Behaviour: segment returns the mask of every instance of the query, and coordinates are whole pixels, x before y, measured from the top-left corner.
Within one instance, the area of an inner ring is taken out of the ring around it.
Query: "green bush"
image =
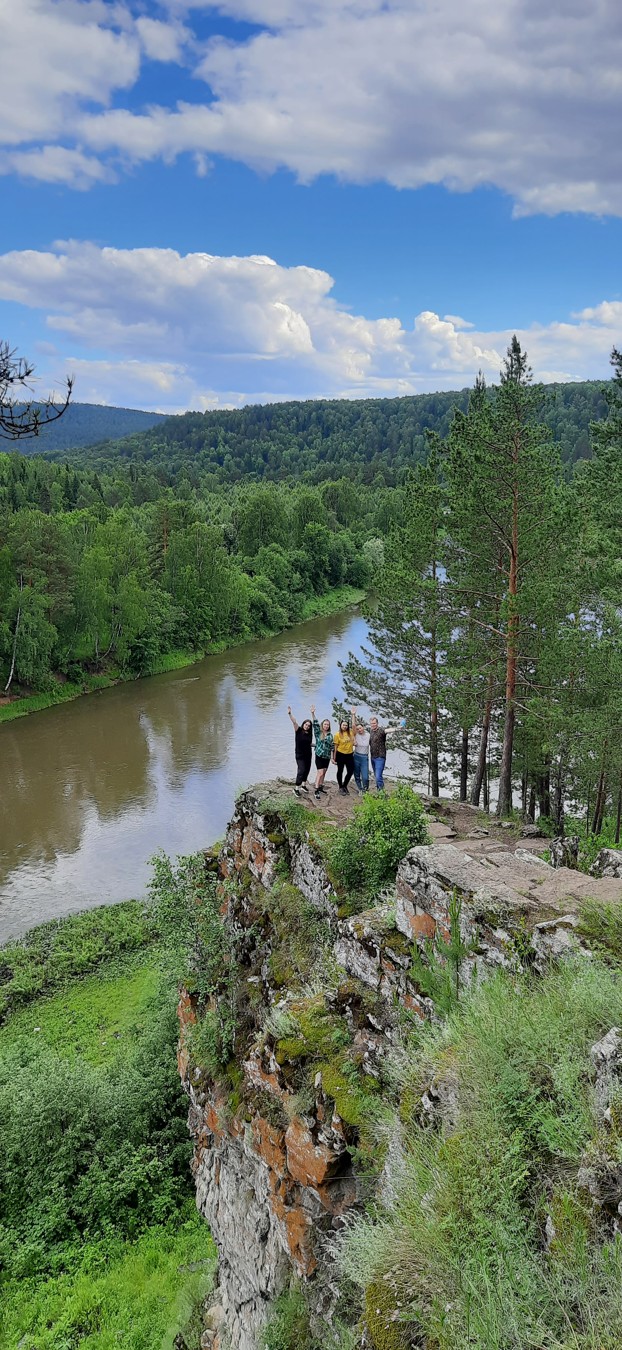
[[[395,1311],[406,1320],[410,1343],[419,1339],[438,1350],[599,1350],[620,1336],[622,1325],[622,1239],[596,1235],[581,1199],[576,1177],[582,1156],[595,1138],[589,1067],[589,1046],[622,1018],[622,975],[595,959],[590,962],[575,960],[540,978],[513,979],[503,971],[468,995],[442,1028],[424,1027],[409,1052],[403,1092],[416,1102],[434,1074],[456,1098],[450,1126],[436,1130],[420,1125],[417,1110],[409,1113],[384,1206],[375,1218],[357,1219],[344,1242],[344,1271],[365,1290],[388,1282]],[[552,1214],[557,1236],[547,1249],[543,1234],[547,1213]]]
[[[157,939],[157,932],[154,916],[141,901],[128,901],[117,905],[104,906],[36,927],[21,938],[0,947],[0,1022],[18,1007],[24,1005],[42,993],[54,990],[69,980],[96,969],[104,963],[122,954],[141,950]]]
[[[175,1060],[177,1029],[174,998],[154,1010],[147,1030],[127,1054],[107,1066],[93,1066],[79,1059],[64,1057],[30,1036],[11,1038],[0,1056],[0,1269],[20,1277],[59,1272],[80,1261],[84,1241],[109,1237],[135,1238],[152,1224],[167,1222],[187,1200],[190,1147],[186,1126],[187,1104],[181,1090]]]
[[[342,829],[335,832],[329,846],[330,854],[329,864],[335,881],[346,889],[360,893],[372,898],[377,896],[385,885],[394,879],[398,864],[412,846],[430,843],[421,800],[407,785],[399,785],[393,793],[374,796],[366,793],[355,806],[352,820]]]
[[[171,982],[181,980],[199,999],[200,1017],[191,1034],[192,1052],[197,1062],[215,1077],[226,1066],[231,1056],[236,1035],[238,991],[233,937],[222,916],[222,898],[217,888],[215,875],[209,868],[205,854],[201,852],[172,860],[160,853],[152,860],[153,870],[150,893],[163,943],[168,976]]]

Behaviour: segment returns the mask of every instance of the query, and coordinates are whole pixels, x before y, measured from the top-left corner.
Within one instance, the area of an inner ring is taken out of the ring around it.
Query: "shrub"
[[[374,796],[367,794],[355,805],[352,820],[341,830],[335,831],[330,843],[330,865],[335,881],[347,889],[375,898],[386,884],[394,879],[398,864],[412,846],[430,843],[421,800],[407,785],[399,785],[393,793]]]
[[[175,1062],[177,1031],[174,998],[155,1011],[147,1031],[127,1055],[107,1067],[92,1066],[78,1059],[67,1059],[25,1036],[11,1042],[0,1058],[0,1262],[10,1274],[27,1276],[66,1269],[80,1260],[83,1240],[114,1235],[132,1239],[152,1224],[166,1222],[186,1202],[190,1148],[186,1126],[187,1104],[181,1090]]]
[[[154,871],[150,887],[150,893],[162,938],[170,981],[182,980],[191,991],[199,996],[203,1013],[191,1034],[192,1051],[198,1063],[215,1077],[231,1058],[235,1039],[239,990],[236,986],[236,965],[233,938],[221,913],[222,901],[217,889],[215,876],[208,868],[205,854],[198,854],[178,858],[174,863],[164,854],[157,855],[152,861]]]
[[[174,1350],[175,1345],[199,1346],[201,1330],[200,1307],[212,1284],[216,1255],[207,1225],[197,1213],[191,1199],[170,1224],[153,1226],[132,1243],[116,1239],[84,1246],[81,1266],[42,1281],[15,1279],[3,1288],[0,1315],[0,1343],[4,1350],[84,1350]]]

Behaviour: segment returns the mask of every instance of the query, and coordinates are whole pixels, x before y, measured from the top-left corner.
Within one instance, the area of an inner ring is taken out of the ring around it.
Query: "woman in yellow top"
[[[354,773],[354,739],[355,735],[354,724],[345,719],[340,722],[339,730],[335,734],[333,740],[333,750],[332,757],[337,766],[337,777],[339,792],[343,795],[348,795],[348,784]]]

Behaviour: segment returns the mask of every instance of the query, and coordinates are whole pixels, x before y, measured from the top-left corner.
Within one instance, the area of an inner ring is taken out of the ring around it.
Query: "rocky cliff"
[[[379,1144],[392,1095],[391,1057],[408,1021],[435,1017],[433,1006],[413,967],[413,946],[428,954],[435,935],[451,939],[451,905],[460,918],[462,982],[497,968],[543,967],[550,958],[578,945],[576,872],[565,878],[528,850],[511,850],[475,831],[471,840],[448,839],[442,828],[436,841],[412,849],[398,866],[393,893],[373,908],[351,913],[352,901],[338,891],[330,875],[325,844],[336,824],[292,802],[270,783],[241,795],[219,855],[206,854],[206,867],[213,872],[230,950],[226,978],[214,998],[235,1006],[230,1056],[219,1069],[200,1049],[204,1003],[189,988],[181,991],[179,1068],[189,1099],[197,1203],[211,1229],[219,1250],[219,1280],[202,1345],[217,1350],[256,1350],[270,1308],[294,1278],[303,1284],[312,1326],[326,1345],[331,1324],[348,1315],[335,1276],[331,1244],[347,1218],[369,1200],[379,1185],[384,1156]],[[363,1344],[376,1344],[363,1329]]]

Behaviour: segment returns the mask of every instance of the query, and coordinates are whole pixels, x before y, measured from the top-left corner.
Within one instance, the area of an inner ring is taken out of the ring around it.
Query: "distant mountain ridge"
[[[144,465],[162,481],[198,486],[199,480],[209,491],[221,484],[243,481],[302,479],[311,482],[320,482],[343,475],[365,482],[381,481],[390,486],[402,480],[410,465],[425,460],[429,430],[446,437],[455,409],[468,406],[469,389],[392,398],[312,400],[250,405],[241,409],[195,412],[155,419],[149,429],[134,430],[121,439],[97,444],[96,448],[72,451],[72,457],[85,467],[110,469],[120,464]],[[606,381],[543,385],[543,419],[559,447],[563,462],[571,464],[590,455],[589,424],[607,416]],[[47,451],[41,436],[37,449]]]
[[[88,447],[104,442],[112,442],[134,434],[147,431],[166,419],[165,415],[141,410],[86,403],[72,402],[61,418],[42,428],[38,437],[21,441],[18,449],[25,454],[37,454],[60,453],[78,448]],[[0,440],[0,450],[8,447]]]

